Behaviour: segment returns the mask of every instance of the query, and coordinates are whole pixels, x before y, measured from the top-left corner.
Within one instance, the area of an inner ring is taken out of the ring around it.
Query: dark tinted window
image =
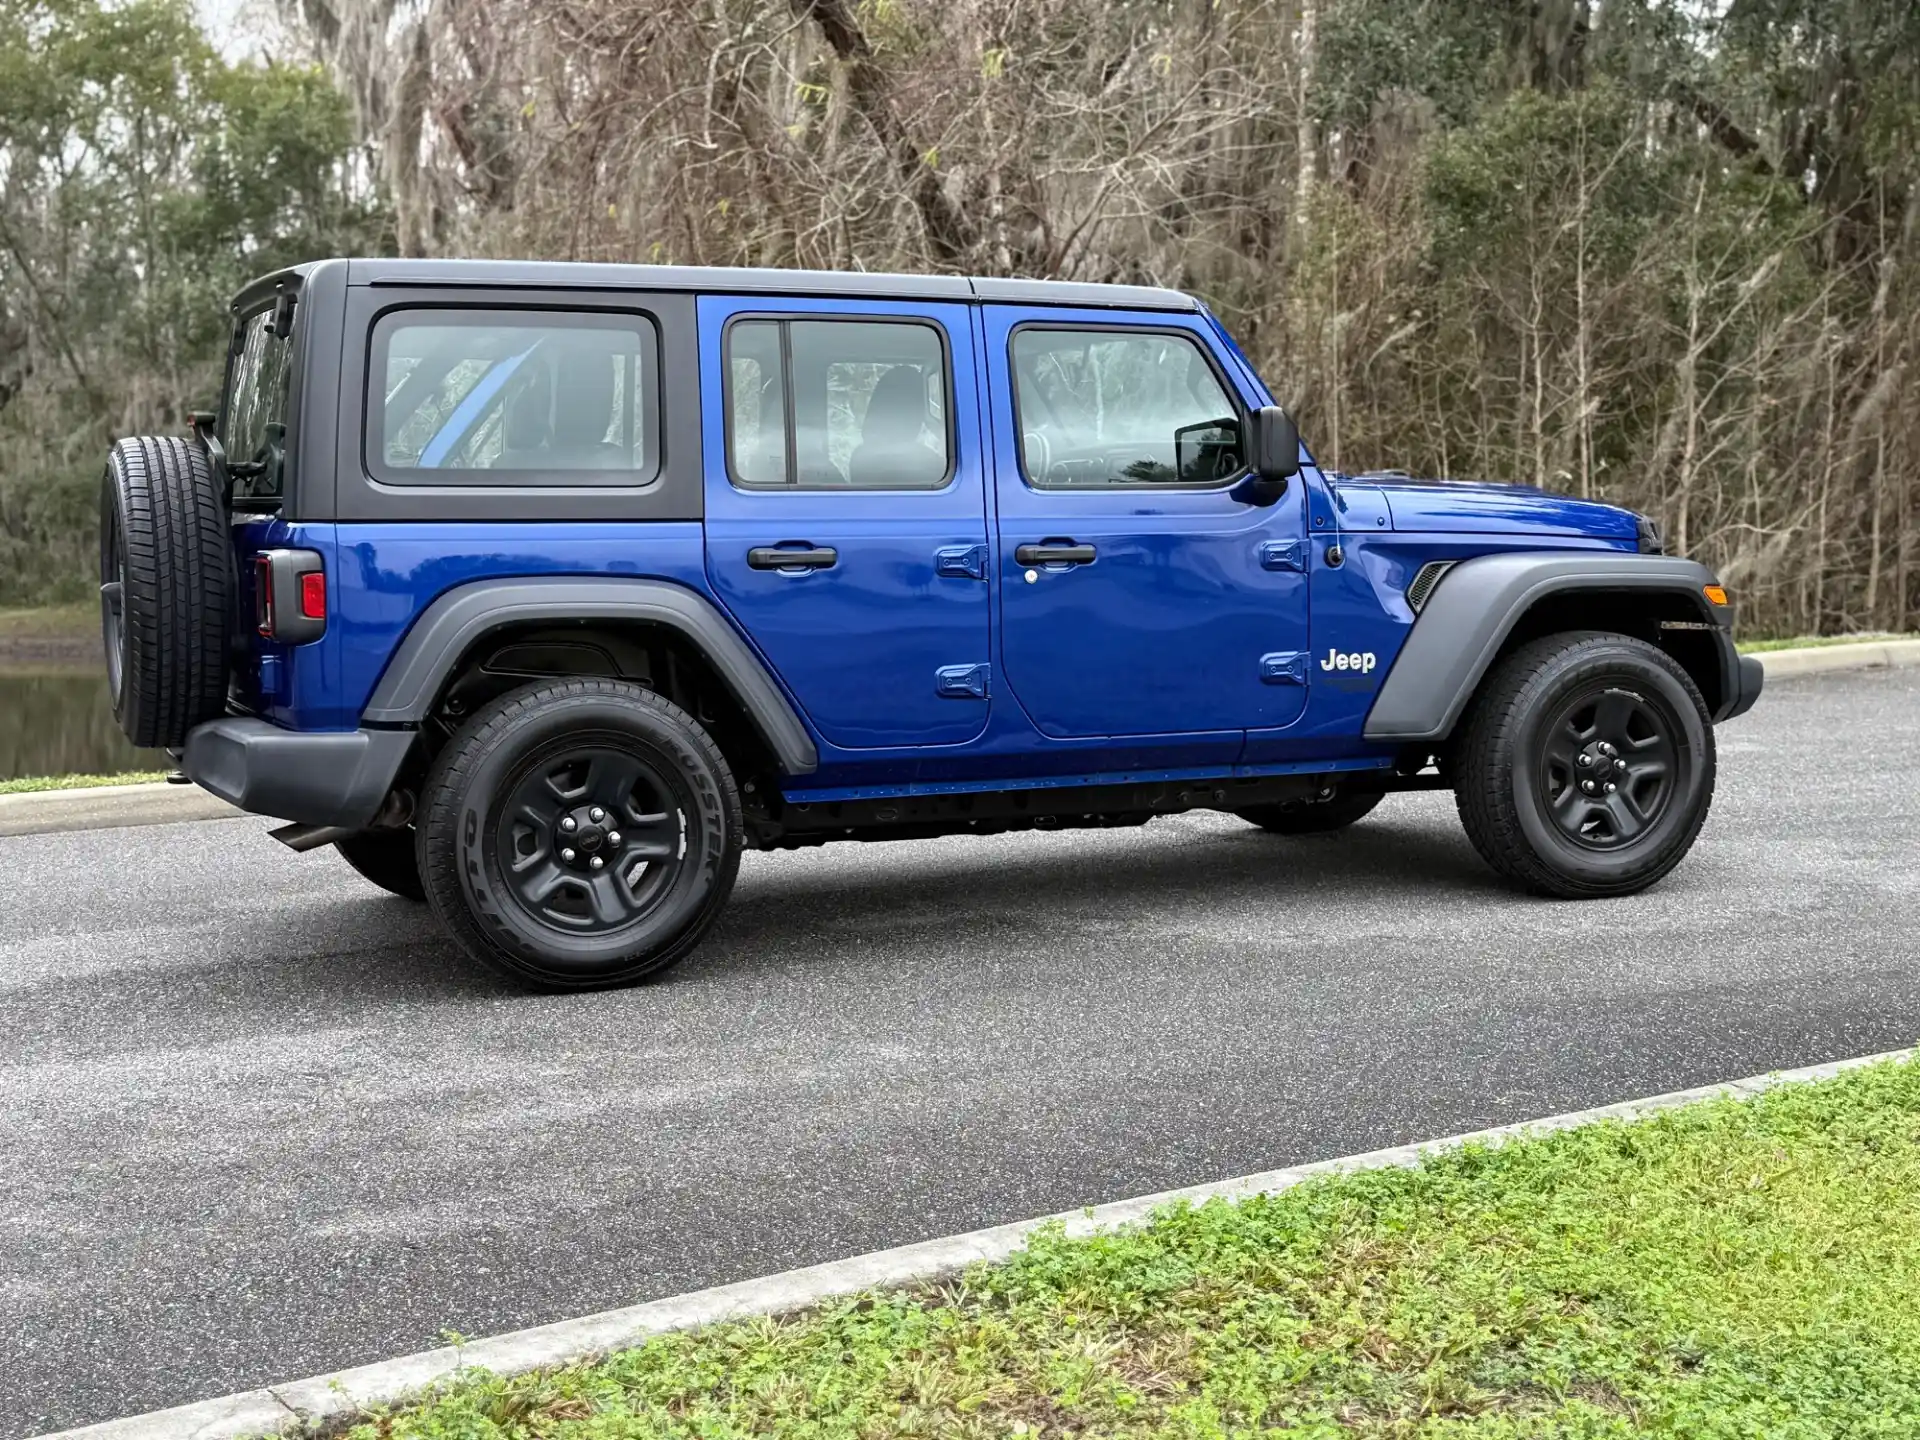
[[[937,489],[945,484],[951,470],[947,373],[941,333],[931,325],[915,322],[746,319],[727,329],[728,443],[734,483],[745,488]]]
[[[650,320],[628,315],[411,310],[384,316],[375,327],[366,449],[375,476],[390,483],[642,484],[657,471],[657,337]]]
[[[1034,327],[1015,331],[1011,349],[1023,465],[1032,486],[1049,489],[1219,485],[1244,469],[1239,415],[1197,342],[1180,333]]]

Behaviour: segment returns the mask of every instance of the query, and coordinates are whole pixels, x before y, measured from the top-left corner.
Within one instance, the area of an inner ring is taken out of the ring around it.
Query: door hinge
[[[1306,652],[1271,652],[1260,657],[1259,664],[1260,678],[1264,683],[1279,685],[1306,685],[1308,681],[1308,669],[1309,657]]]
[[[1260,562],[1263,568],[1272,571],[1292,571],[1303,572],[1306,568],[1306,546],[1303,541],[1267,541],[1260,545]]]
[[[942,577],[984,580],[987,576],[990,549],[984,545],[944,547],[936,551],[936,573]]]
[[[990,691],[990,665],[985,663],[943,666],[936,671],[936,693],[947,698],[988,699]]]

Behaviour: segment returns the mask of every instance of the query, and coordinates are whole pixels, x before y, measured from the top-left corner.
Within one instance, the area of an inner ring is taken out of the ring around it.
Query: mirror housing
[[[1285,492],[1288,480],[1300,470],[1299,451],[1300,441],[1296,424],[1282,407],[1270,406],[1252,411],[1247,420],[1247,441],[1248,473],[1231,492],[1236,499],[1251,505],[1269,506],[1277,502]]]

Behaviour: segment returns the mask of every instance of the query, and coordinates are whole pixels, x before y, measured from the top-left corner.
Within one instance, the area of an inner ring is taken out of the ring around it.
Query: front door
[[[1277,505],[1254,507],[1230,493],[1241,474],[1239,435],[1245,408],[1197,315],[1145,315],[1118,323],[1111,311],[1025,311],[990,306],[985,326],[997,454],[998,529],[994,570],[1001,595],[1003,664],[1008,688],[1043,734],[1062,738],[1213,732],[1285,726],[1301,715],[1306,697],[1308,630],[1304,483],[1296,478]]]
[[[960,744],[984,731],[990,702],[988,553],[982,453],[970,313],[967,306],[710,296],[699,300],[705,462],[707,570],[711,584],[829,744],[848,749]]]

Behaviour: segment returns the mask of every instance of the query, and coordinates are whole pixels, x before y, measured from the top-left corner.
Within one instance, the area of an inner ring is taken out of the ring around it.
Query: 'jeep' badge
[[[1377,656],[1372,652],[1342,652],[1330,649],[1328,656],[1319,663],[1323,671],[1357,671],[1369,674],[1377,665]]]

